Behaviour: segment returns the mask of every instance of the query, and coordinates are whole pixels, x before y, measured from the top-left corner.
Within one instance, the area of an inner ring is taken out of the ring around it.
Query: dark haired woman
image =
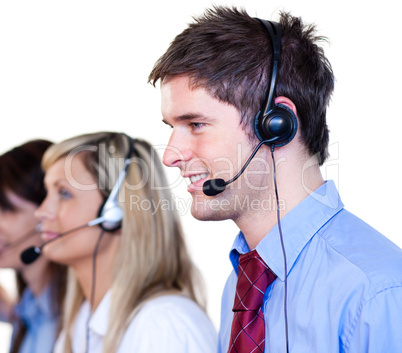
[[[46,193],[43,184],[43,173],[41,169],[41,160],[44,152],[52,144],[48,141],[42,140],[34,140],[14,148],[0,156],[0,268],[10,268],[16,271],[18,297],[15,303],[4,288],[0,287],[0,320],[12,323],[13,331],[10,353],[52,353],[54,343],[59,327],[59,314],[65,291],[66,273],[65,267],[51,262],[44,257],[30,265],[24,265],[20,259],[20,253],[27,248],[41,243],[40,230],[34,213],[45,197]]]

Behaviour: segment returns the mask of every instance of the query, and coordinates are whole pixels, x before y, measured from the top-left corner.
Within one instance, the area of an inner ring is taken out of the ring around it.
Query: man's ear
[[[279,96],[275,98],[275,104],[280,104],[284,105],[290,109],[292,110],[296,117],[297,117],[297,110],[295,104],[288,98],[283,96]]]

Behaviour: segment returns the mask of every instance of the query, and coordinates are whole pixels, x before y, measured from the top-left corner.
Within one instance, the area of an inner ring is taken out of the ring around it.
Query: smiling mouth
[[[200,173],[202,174],[193,175],[189,177],[191,183],[195,183],[200,180],[206,178],[208,175],[208,173]]]

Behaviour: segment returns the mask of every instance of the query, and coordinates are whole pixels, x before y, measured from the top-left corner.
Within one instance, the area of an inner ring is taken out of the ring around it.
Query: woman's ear
[[[297,110],[295,104],[288,98],[283,96],[279,96],[275,98],[275,104],[280,104],[284,105],[290,109],[292,110],[296,117],[297,117]]]

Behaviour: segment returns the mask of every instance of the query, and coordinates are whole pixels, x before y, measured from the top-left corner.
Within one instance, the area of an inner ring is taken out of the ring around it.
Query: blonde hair
[[[99,189],[105,198],[108,196],[122,167],[122,162],[133,148],[133,154],[124,185],[119,192],[119,201],[124,214],[122,224],[120,246],[114,262],[114,279],[111,289],[111,304],[109,316],[109,326],[104,340],[103,353],[112,353],[116,351],[126,330],[142,303],[151,298],[168,293],[177,293],[189,297],[205,309],[205,302],[201,277],[191,260],[185,244],[184,236],[164,172],[163,167],[157,154],[150,144],[142,140],[133,140],[123,133],[102,132],[78,136],[54,145],[46,153],[43,160],[43,169],[47,169],[59,159],[81,149],[84,163],[98,182]],[[64,349],[65,353],[72,353],[70,332],[84,297],[81,287],[72,270],[70,270],[63,322],[63,329],[67,336]]]

